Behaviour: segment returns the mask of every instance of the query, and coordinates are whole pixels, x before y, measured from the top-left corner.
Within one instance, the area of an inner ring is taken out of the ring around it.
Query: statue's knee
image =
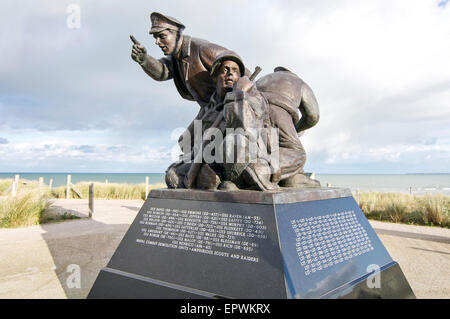
[[[181,182],[182,184],[182,179],[178,173],[176,167],[172,166],[171,166],[166,170],[165,181],[168,188],[182,188]]]

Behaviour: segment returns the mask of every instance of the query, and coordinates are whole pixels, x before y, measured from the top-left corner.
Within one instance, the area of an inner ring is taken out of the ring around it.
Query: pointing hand
[[[147,54],[146,48],[139,43],[134,37],[135,36],[130,35],[130,38],[133,43],[133,45],[131,55],[132,59],[141,65],[145,62]]]

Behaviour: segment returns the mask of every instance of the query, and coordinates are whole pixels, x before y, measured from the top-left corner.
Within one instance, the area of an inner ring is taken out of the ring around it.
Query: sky
[[[174,160],[179,134],[199,112],[197,103],[181,99],[172,81],[157,82],[148,77],[130,57],[132,43],[128,37],[131,33],[146,47],[149,54],[157,58],[164,56],[148,32],[150,28],[149,13],[156,11],[175,17],[186,26],[184,34],[208,40],[238,52],[250,70],[259,65],[263,69],[260,76],[271,73],[276,66],[284,66],[298,75],[312,88],[319,103],[321,118],[316,126],[305,132],[301,139],[307,153],[305,171],[319,173],[450,173],[450,3],[446,0],[356,0],[234,1],[190,0],[184,1],[48,0],[1,0],[0,9],[0,172],[163,172]],[[74,19],[74,6],[79,9],[79,26]]]

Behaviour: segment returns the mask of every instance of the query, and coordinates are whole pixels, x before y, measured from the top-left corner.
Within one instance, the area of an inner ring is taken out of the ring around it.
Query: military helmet
[[[157,12],[153,12],[150,16],[151,21],[152,25],[151,29],[149,33],[151,34],[160,32],[167,29],[180,32],[184,30],[186,28],[185,27],[181,22],[176,19],[169,16],[167,16]]]
[[[216,72],[220,67],[222,63],[222,62],[230,60],[235,62],[238,64],[240,71],[241,76],[245,76],[245,66],[241,58],[238,54],[233,51],[229,50],[226,50],[218,55],[214,61],[211,70],[210,74],[213,78]]]

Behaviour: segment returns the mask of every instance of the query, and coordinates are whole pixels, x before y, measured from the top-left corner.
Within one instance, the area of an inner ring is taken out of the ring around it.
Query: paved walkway
[[[116,200],[96,200],[95,212],[92,220],[84,219],[17,229],[0,229],[0,298],[85,298],[89,291],[100,269],[106,265],[144,201]],[[450,298],[450,230],[446,229],[385,223],[372,221],[372,225],[394,260],[398,262],[418,298]],[[85,217],[88,213],[86,200],[63,200],[55,200],[51,208],[58,213],[70,212]],[[76,287],[77,266],[80,271],[80,288]]]

